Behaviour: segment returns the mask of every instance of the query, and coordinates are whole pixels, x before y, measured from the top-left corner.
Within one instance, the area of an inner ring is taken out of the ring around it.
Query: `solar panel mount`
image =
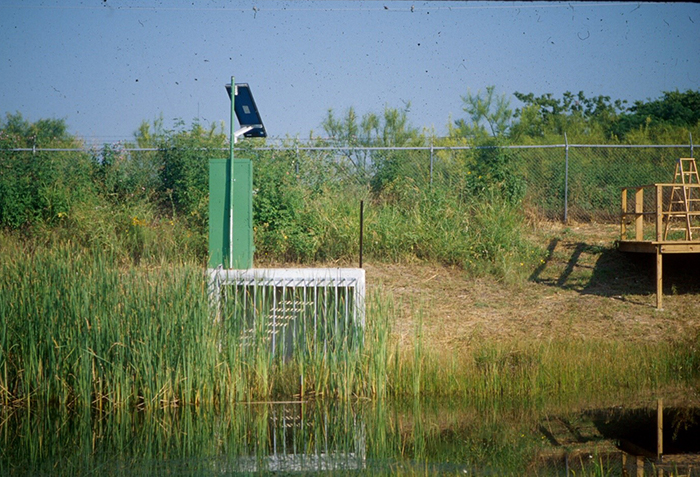
[[[241,128],[234,133],[236,139],[241,136],[247,137],[260,138],[267,137],[267,133],[250,88],[247,83],[235,83],[234,86],[235,95],[234,106],[235,113]],[[230,83],[225,86],[230,99],[232,94],[232,88]]]

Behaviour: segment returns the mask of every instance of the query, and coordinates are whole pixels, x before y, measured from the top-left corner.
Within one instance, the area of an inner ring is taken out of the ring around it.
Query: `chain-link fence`
[[[544,146],[452,147],[377,147],[373,148],[321,147],[304,146],[269,148],[252,148],[244,152],[245,157],[259,158],[265,156],[288,160],[301,180],[315,185],[329,184],[359,185],[377,191],[390,192],[398,187],[414,187],[419,188],[442,187],[459,192],[466,187],[488,186],[487,181],[500,181],[518,195],[528,212],[548,219],[583,222],[590,221],[610,222],[619,220],[621,203],[621,188],[626,187],[673,181],[676,161],[682,157],[693,157],[693,145],[645,145],[635,146],[603,145],[562,145]]]
[[[407,147],[352,147],[333,145],[281,145],[260,147],[244,142],[236,147],[236,156],[253,159],[256,170],[273,164],[277,167],[288,167],[305,186],[315,189],[326,187],[356,188],[384,194],[401,194],[407,188],[422,190],[439,187],[461,193],[487,187],[494,182],[500,182],[505,190],[521,201],[529,213],[549,219],[581,222],[590,221],[611,222],[620,219],[621,188],[663,182],[673,182],[676,161],[682,157],[693,157],[693,145],[581,145],[569,144],[529,146],[459,147],[435,146]],[[157,165],[150,164],[150,158],[156,158],[159,150],[155,148],[105,147],[91,151],[76,149],[17,149],[0,151],[4,155],[22,156],[26,159],[49,155],[68,160],[71,154],[90,153],[95,161],[121,161],[120,171],[126,176],[114,180],[127,181],[132,168],[139,174],[153,175]],[[205,156],[217,155],[216,151],[208,149]],[[221,158],[229,155],[226,149],[220,151]]]

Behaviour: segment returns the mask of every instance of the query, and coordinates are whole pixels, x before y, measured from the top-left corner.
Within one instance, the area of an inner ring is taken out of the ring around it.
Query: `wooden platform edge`
[[[648,253],[655,254],[656,258],[656,308],[663,311],[663,255],[672,254],[679,254],[700,253],[700,241],[684,241],[666,242],[644,241],[628,241],[621,240],[617,241],[617,249],[622,252],[641,253]]]
[[[656,253],[657,247],[653,242],[631,241],[618,241],[617,246],[618,250],[622,252],[641,253]]]
[[[700,241],[683,241],[667,242],[645,241],[625,241],[621,240],[617,242],[617,249],[622,252],[643,253],[656,253],[660,245],[660,253],[667,254],[700,253]]]

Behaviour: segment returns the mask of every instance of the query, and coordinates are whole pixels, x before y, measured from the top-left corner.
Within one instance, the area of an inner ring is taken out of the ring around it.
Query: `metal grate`
[[[326,355],[330,352],[358,344],[365,321],[365,270],[340,268],[227,270],[221,268],[208,270],[210,301],[216,317],[220,319],[222,307],[233,307],[241,344],[246,347],[256,342],[271,347],[272,354],[289,359],[295,351]]]

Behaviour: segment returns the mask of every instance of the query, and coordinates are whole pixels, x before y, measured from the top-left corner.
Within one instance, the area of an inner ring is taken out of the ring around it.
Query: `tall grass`
[[[420,189],[409,181],[396,184],[396,193],[382,199],[372,201],[365,207],[364,254],[367,260],[398,262],[425,261],[463,268],[473,275],[493,275],[500,279],[516,281],[524,279],[524,265],[535,265],[543,255],[541,249],[527,240],[525,232],[526,224],[521,209],[493,191],[476,196],[464,195],[457,191],[444,188]],[[355,260],[358,252],[359,198],[323,196],[306,205],[311,209],[309,215],[315,217],[318,225],[316,232],[317,244],[316,259]]]
[[[321,396],[347,401],[358,397],[381,398],[448,397],[478,404],[509,406],[605,400],[672,387],[686,389],[699,386],[700,366],[697,336],[684,341],[647,344],[612,341],[569,340],[523,343],[482,343],[474,348],[457,352],[433,347],[423,339],[419,309],[416,313],[416,330],[412,346],[402,349],[393,339],[394,308],[390,296],[372,296],[367,301],[367,326],[362,335],[315,330],[330,337],[323,347],[309,335],[310,329],[297,329],[292,353],[273,353],[265,335],[263,318],[254,319],[254,340],[242,339],[243,318],[235,306],[224,307],[219,321],[211,312],[203,270],[194,264],[124,266],[113,255],[68,244],[50,247],[29,244],[3,236],[0,272],[0,401],[6,405],[114,408],[121,407],[153,408],[189,404],[205,404]]]
[[[68,406],[76,404],[153,406],[178,400],[190,402],[212,398],[211,377],[206,373],[215,363],[214,345],[199,338],[212,331],[207,321],[208,307],[200,270],[186,266],[120,269],[114,257],[100,252],[94,253],[69,246],[42,248],[31,251],[18,245],[13,254],[6,254],[2,266],[2,297],[0,301],[7,328],[7,340],[3,347],[2,364],[7,370],[7,380],[3,385],[6,398],[23,402],[55,403]],[[193,358],[203,366],[195,371],[191,366]]]
[[[0,265],[0,314],[4,317],[0,326],[0,398],[5,404],[78,406],[155,408],[165,406],[261,400],[305,394],[349,398],[359,395],[377,395],[384,392],[384,387],[375,385],[387,368],[380,356],[366,352],[387,344],[388,324],[386,319],[374,320],[367,328],[365,338],[348,333],[331,335],[327,349],[295,347],[293,356],[274,353],[266,339],[264,309],[254,321],[254,339],[246,341],[242,335],[244,324],[239,308],[224,306],[221,319],[215,320],[209,302],[204,271],[194,264],[123,267],[118,259],[99,250],[87,250],[71,245],[33,247],[5,237]]]
[[[403,364],[394,382],[392,395],[410,397],[416,394],[415,374],[422,375],[419,392],[421,396],[455,398],[463,402],[481,406],[487,405],[506,408],[521,407],[539,409],[545,406],[603,405],[661,392],[666,389],[691,391],[700,387],[700,355],[697,350],[698,337],[691,339],[650,344],[615,341],[592,341],[568,340],[522,343],[483,343],[469,350],[455,354],[433,350],[406,352],[398,361]],[[419,353],[422,357],[419,363],[416,357]]]

